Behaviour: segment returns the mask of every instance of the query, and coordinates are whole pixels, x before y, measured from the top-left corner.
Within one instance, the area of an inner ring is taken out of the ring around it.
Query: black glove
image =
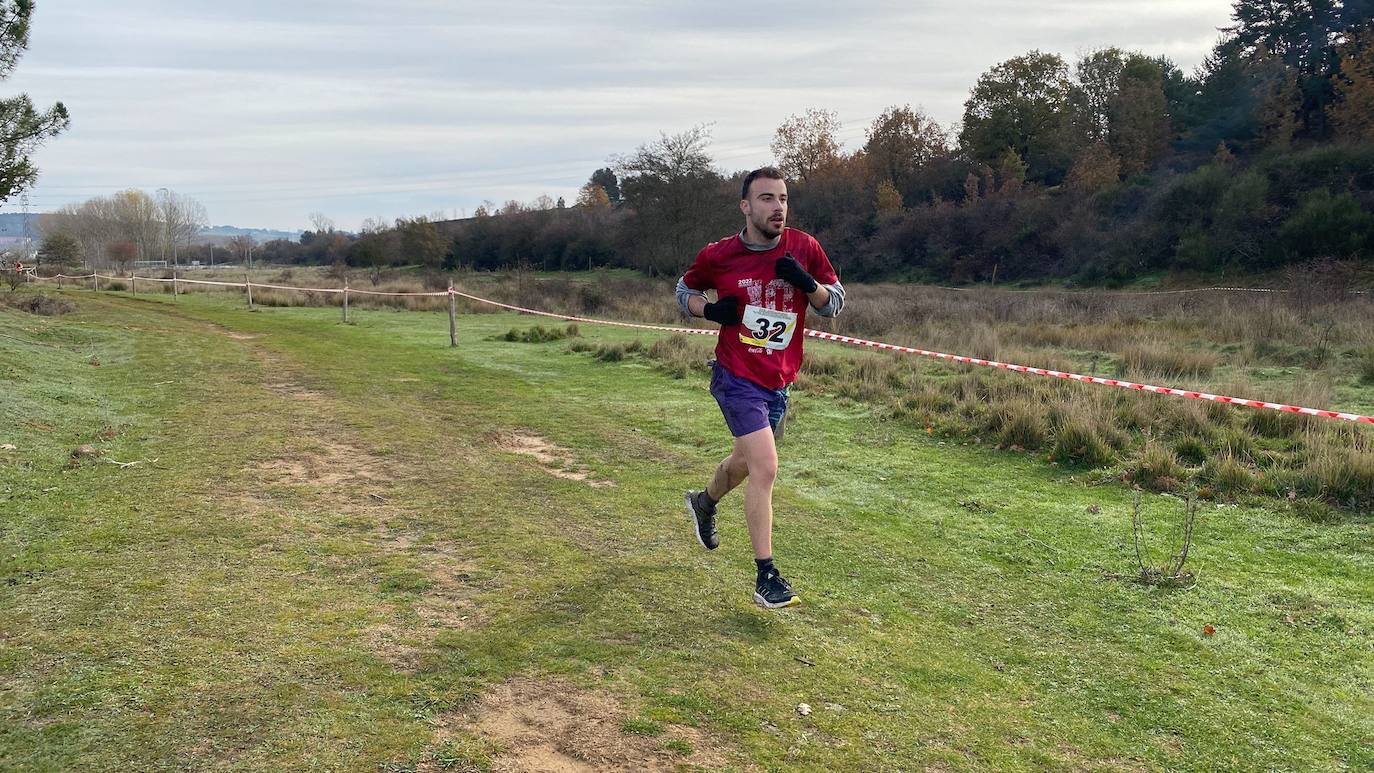
[[[819,286],[817,282],[789,252],[784,257],[778,258],[775,264],[775,272],[777,276],[808,294],[816,291]]]
[[[712,303],[707,303],[703,310],[703,318],[715,322],[721,325],[736,325],[742,321],[742,315],[738,307],[739,299],[733,296],[729,296]]]

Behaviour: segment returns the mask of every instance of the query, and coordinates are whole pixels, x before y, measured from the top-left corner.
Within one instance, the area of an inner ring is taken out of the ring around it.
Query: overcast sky
[[[1230,0],[1024,0],[789,2],[578,2],[302,1],[38,0],[29,51],[0,92],[26,91],[41,107],[62,100],[72,113],[72,128],[36,153],[41,179],[30,195],[32,212],[126,188],[170,188],[203,201],[214,224],[293,229],[308,227],[310,211],[321,210],[351,231],[365,218],[469,213],[484,200],[568,198],[610,157],[698,123],[712,122],[712,154],[725,172],[771,163],[768,142],[781,121],[812,106],[838,111],[847,147],[861,146],[868,123],[887,106],[911,103],[949,127],[978,76],[998,62],[1036,48],[1074,58],[1077,53],[1108,45],[1169,56],[1187,72],[1198,64],[1229,19]],[[19,211],[17,197],[0,210]]]

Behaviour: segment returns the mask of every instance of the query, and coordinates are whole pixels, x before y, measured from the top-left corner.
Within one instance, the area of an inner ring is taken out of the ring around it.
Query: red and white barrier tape
[[[806,337],[887,351],[918,355],[952,362],[997,368],[1015,372],[1171,396],[1187,398],[1357,423],[1374,425],[1374,416],[1289,405],[1100,377],[1071,373],[944,353],[829,333],[807,328],[802,331]],[[718,335],[718,329],[684,328],[623,322],[560,314],[511,305],[450,289],[446,291],[419,293],[387,293],[348,290],[370,294],[404,296],[453,296],[514,311],[567,321],[694,335]],[[251,283],[252,286],[287,290],[343,293],[341,288],[307,288]],[[242,287],[246,283],[232,283],[178,279],[177,282]],[[80,277],[60,276],[71,279],[89,278],[95,276],[112,279],[117,278],[93,274]],[[168,279],[150,281],[174,281]]]

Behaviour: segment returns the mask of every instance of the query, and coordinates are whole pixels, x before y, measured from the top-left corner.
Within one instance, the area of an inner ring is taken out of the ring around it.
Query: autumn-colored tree
[[[969,172],[966,177],[964,183],[964,204],[969,205],[976,204],[982,197],[981,184],[982,178],[974,172]]]
[[[1013,148],[1007,147],[997,161],[996,175],[998,185],[997,189],[1000,194],[1013,194],[1020,191],[1026,179],[1027,165],[1018,153]]]
[[[770,146],[779,168],[789,179],[805,181],[824,168],[837,162],[841,157],[840,145],[836,137],[841,127],[837,112],[809,107],[802,115],[792,115],[778,127]]]
[[[1105,142],[1095,142],[1084,150],[1075,161],[1069,172],[1066,183],[1070,189],[1086,193],[1091,193],[1115,185],[1120,179],[1121,163]]]
[[[1336,100],[1329,110],[1331,122],[1338,137],[1346,140],[1360,142],[1374,142],[1374,25],[1370,25],[1352,37],[1338,49],[1341,60],[1338,74],[1333,78]]]
[[[603,209],[610,206],[610,199],[605,187],[589,181],[580,188],[575,206],[586,209],[593,210]]]
[[[867,132],[867,140],[862,151],[875,178],[889,181],[899,193],[911,193],[912,182],[918,170],[936,156],[947,152],[945,133],[937,123],[918,109],[906,105],[889,107],[875,119]]]
[[[1230,167],[1236,162],[1235,156],[1224,141],[1219,143],[1211,159],[1211,164],[1221,167]]]
[[[876,193],[876,210],[881,215],[888,215],[900,213],[903,209],[903,203],[901,193],[890,180],[885,179],[879,182]]]
[[[106,256],[112,264],[118,267],[121,273],[127,271],[129,266],[138,258],[139,248],[133,241],[125,239],[116,241],[109,244],[106,249]]]

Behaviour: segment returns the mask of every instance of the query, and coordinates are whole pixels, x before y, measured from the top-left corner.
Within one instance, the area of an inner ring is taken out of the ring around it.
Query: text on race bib
[[[772,310],[752,305],[746,305],[744,309],[739,336],[740,341],[750,347],[760,347],[772,350],[781,350],[787,348],[796,329],[797,321],[797,313]]]

